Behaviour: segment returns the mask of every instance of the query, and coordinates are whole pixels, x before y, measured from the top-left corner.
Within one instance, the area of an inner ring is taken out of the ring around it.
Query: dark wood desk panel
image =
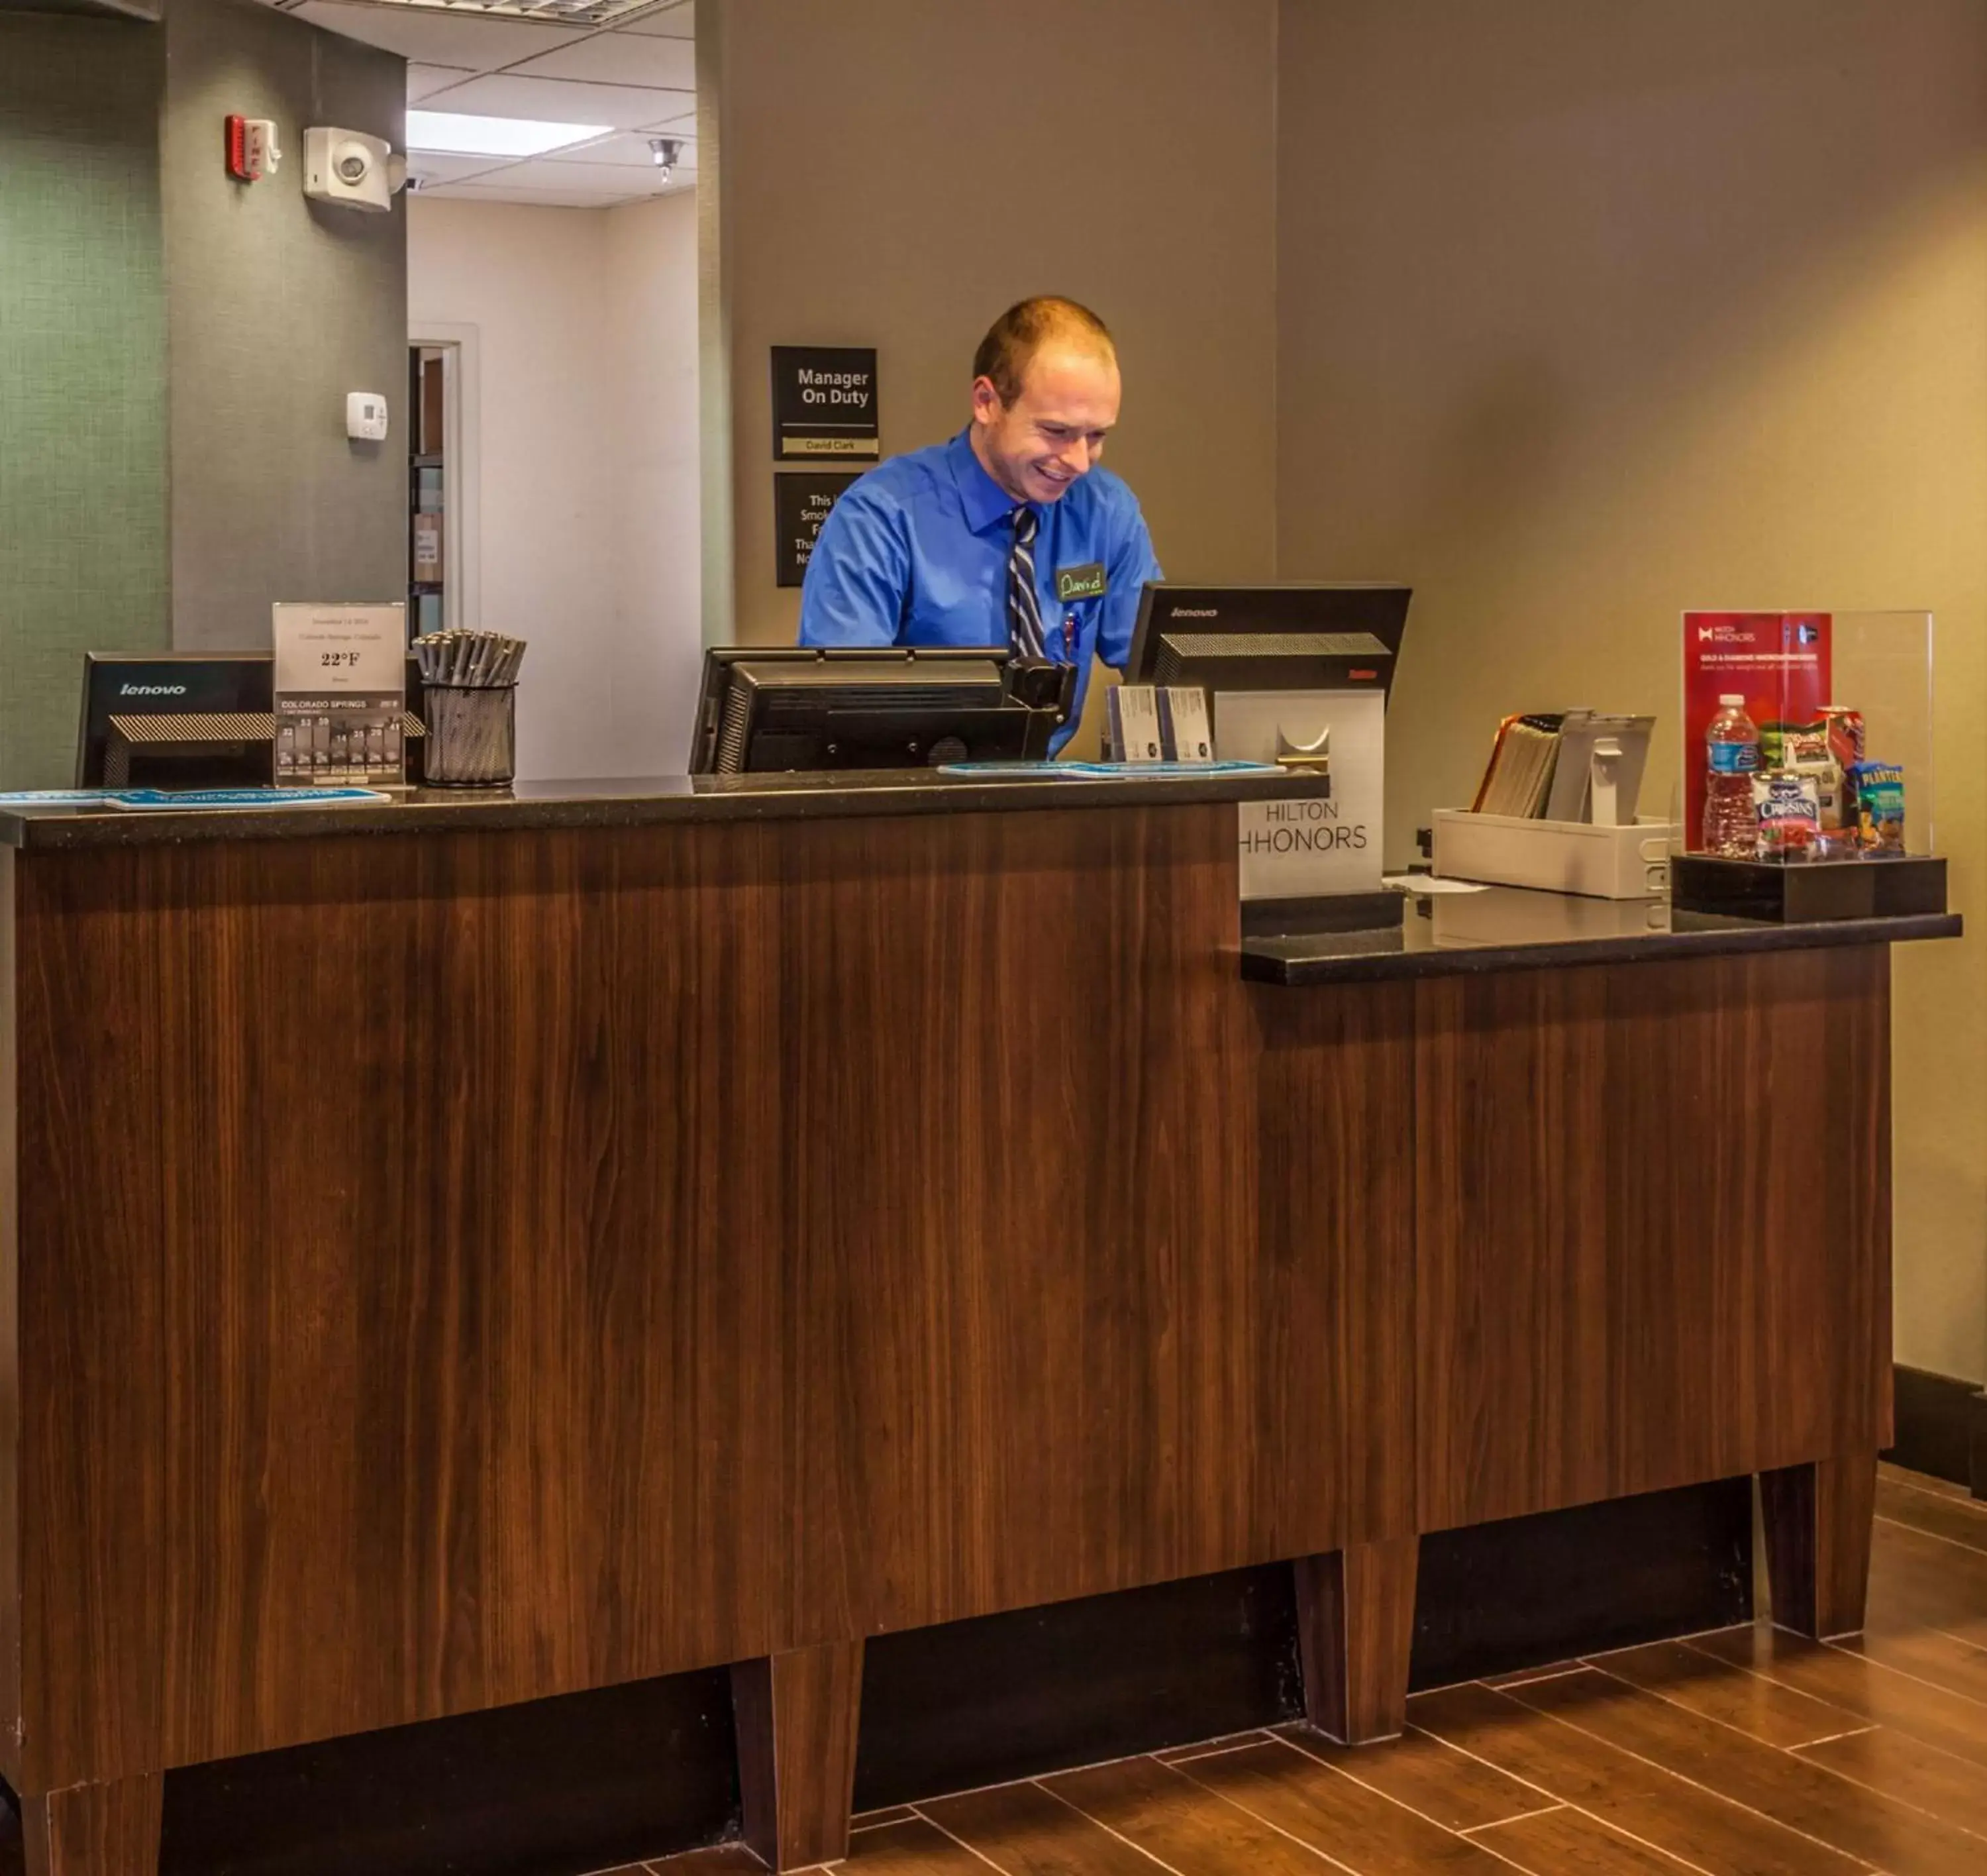
[[[1329,1123],[1304,1161],[1315,1189],[1258,1256],[1258,1023],[1237,970],[1232,805],[992,815],[87,849],[22,857],[22,1283],[28,1397],[28,1784],[49,1788],[1319,1550],[1404,1522],[1405,1395],[1361,1407],[1370,1349],[1394,1372],[1401,1348],[1364,1318],[1405,1258],[1409,1082],[1398,1011],[1370,1000],[1298,1014],[1268,1090]]]
[[[17,1294],[18,1480],[0,1441],[0,1518],[19,1534],[21,1734],[8,1770],[40,1837],[136,1843],[156,1832],[160,1769],[724,1662],[735,1671],[752,1830],[785,1863],[833,1853],[844,1832],[864,1638],[889,1631],[1290,1558],[1314,1715],[1351,1739],[1398,1726],[1420,1532],[1760,1470],[1776,1581],[1804,1627],[1855,1624],[1874,1452],[1888,1436],[1887,960],[1882,946],[1671,957],[1274,990],[1241,980],[1233,801],[1121,797],[1115,805],[758,820],[644,812],[614,825],[484,825],[438,811],[403,839],[358,832],[34,844],[11,855],[16,1237],[0,1237],[0,1316]]]
[[[1284,1332],[1257,1284],[1253,1033],[1236,963],[1233,815],[1221,809],[846,825],[788,849],[790,1172],[804,1221],[798,1289],[801,1600],[817,1638],[909,1627],[1195,1574],[1278,1556],[1274,1520],[1252,1496],[1248,1460],[1287,1370],[1270,1358]]]
[[[1414,1334],[1415,1066],[1414,987],[1406,984],[1253,994],[1261,1038],[1260,1257],[1280,1345],[1259,1371],[1260,1423],[1271,1431],[1257,1447],[1255,1496],[1280,1507],[1277,1555],[1294,1555],[1415,1533]]]
[[[794,1352],[799,1616],[810,1641],[925,1625],[1284,1557],[1337,1542],[1361,1513],[1346,1491],[1346,1456],[1361,1436],[1307,1412],[1319,1347],[1360,1343],[1359,1298],[1333,1266],[1347,1237],[1335,1228],[1311,1247],[1303,1285],[1258,1250],[1258,1031],[1236,970],[1233,815],[1220,808],[845,824],[787,847],[786,1079],[794,1105],[784,1152],[798,1226]]]
[[[786,1637],[781,1183],[761,1163],[781,1132],[776,982],[780,935],[764,829],[154,849],[22,864],[23,1340],[41,1384],[28,1392],[29,1776],[56,1783],[247,1751],[767,1651]]]
[[[0,1429],[15,1429],[12,1437],[0,1431],[0,1773],[18,1792],[22,1780],[22,1743],[16,1729],[5,1719],[21,1714],[23,1629],[19,1525],[22,1461],[19,1260],[19,1208],[17,1203],[19,1114],[16,1029],[11,1007],[15,957],[15,862],[12,852],[0,851]]]
[[[1418,1476],[1421,1527],[1430,1530],[1861,1451],[1873,1453],[1888,1437],[1887,950],[1863,948],[1441,980],[1420,985]]]

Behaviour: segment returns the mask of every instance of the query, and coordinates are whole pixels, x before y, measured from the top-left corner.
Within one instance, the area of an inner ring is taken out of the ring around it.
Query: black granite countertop
[[[1278,773],[1136,774],[1097,779],[1008,779],[913,771],[525,782],[504,790],[417,789],[400,791],[384,802],[312,803],[299,791],[294,806],[133,811],[104,805],[11,805],[0,809],[0,842],[29,852],[224,839],[279,839],[338,835],[638,826],[663,823],[875,817],[967,811],[1005,811],[1292,799],[1320,792],[1325,784],[1309,776]]]
[[[1958,936],[1963,923],[1955,914],[1882,917],[1790,924],[1675,909],[1664,899],[1618,902],[1495,886],[1476,892],[1403,896],[1399,919],[1382,929],[1250,936],[1242,943],[1243,975],[1253,980],[1295,987],[1592,963],[1628,963],[1754,952],[1771,952]]]

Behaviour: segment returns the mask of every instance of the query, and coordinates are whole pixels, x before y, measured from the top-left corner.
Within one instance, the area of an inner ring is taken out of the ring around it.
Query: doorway
[[[474,629],[479,622],[474,329],[435,327],[409,334],[409,511],[407,626],[410,637],[446,629]]]

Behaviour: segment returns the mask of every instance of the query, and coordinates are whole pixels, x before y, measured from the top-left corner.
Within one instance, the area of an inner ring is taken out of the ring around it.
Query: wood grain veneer
[[[1334,1210],[1338,1169],[1383,1164],[1370,1216],[1399,1218],[1405,1188],[1384,1152],[1409,1098],[1400,1016],[1342,1005],[1343,1060],[1302,1068],[1342,1118],[1314,1157],[1315,1217],[1258,1262],[1257,1018],[1234,967],[1233,811],[1221,806],[898,821],[173,847],[34,857],[21,865],[22,1211],[28,1787],[89,1780],[1329,1548],[1344,1527],[1406,1529],[1401,1295],[1381,1282],[1402,1252]],[[1385,1296],[1395,1379],[1376,1420],[1361,1407],[1365,1304]]]
[[[1311,1724],[1331,1739],[1349,1746],[1398,1738],[1404,1729],[1414,1619],[1418,1540],[1412,1536],[1378,1543],[1350,1545],[1331,1554],[1297,1561],[1296,1574],[1307,1715]]]
[[[1434,1530],[1879,1448],[1889,1437],[1888,957],[1884,950],[1869,948],[1440,980],[1420,986],[1418,1073],[1417,1441],[1419,1527]]]
[[[22,1803],[22,1842],[29,1876],[153,1876],[158,1866],[163,1824],[164,1780],[160,1773],[127,1776],[112,1783],[88,1786],[24,1798]]]
[[[732,1670],[746,1841],[768,1868],[779,1871],[842,1860],[848,1852],[864,1648],[859,1642],[821,1646],[739,1664]]]
[[[1874,1453],[1866,1452],[1764,1472],[1760,1478],[1760,1503],[1774,1622],[1813,1639],[1824,1640],[1859,1634],[1864,1626],[1877,1468]]]
[[[1217,803],[881,819],[209,842],[27,854],[1,863],[2,1091],[18,1156],[0,1217],[0,1655],[18,1618],[20,1674],[0,1762],[18,1790],[135,1831],[160,1769],[703,1666],[735,1665],[761,1833],[781,1859],[840,1830],[859,1675],[845,1668],[868,1635],[1281,1560],[1308,1558],[1314,1710],[1357,1738],[1398,1722],[1418,1532],[1677,1483],[1873,1453],[1888,1435],[1887,961],[1874,948],[1280,992],[1240,981],[1233,808]],[[781,1661],[808,1737],[841,1743],[811,1766],[781,1757]]]

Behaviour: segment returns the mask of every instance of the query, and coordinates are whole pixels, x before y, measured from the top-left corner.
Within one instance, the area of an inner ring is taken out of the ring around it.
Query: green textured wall
[[[164,648],[169,642],[165,315],[157,150],[164,35],[157,25],[63,18],[0,16],[0,787],[66,785],[73,778],[81,653],[89,648]]]
[[[322,123],[368,133],[403,147],[407,62],[251,0],[173,0],[166,15],[166,90],[160,150],[171,356],[170,360],[173,636],[180,649],[257,648],[270,643],[272,602],[288,600],[390,601],[404,597],[408,573],[407,214],[403,199],[385,216],[306,203],[302,193],[305,127]],[[218,155],[219,125],[231,111],[275,120],[285,159],[278,174],[247,190],[229,179]],[[353,390],[383,392],[390,402],[390,437],[384,444],[352,443],[345,434],[345,395]]]

